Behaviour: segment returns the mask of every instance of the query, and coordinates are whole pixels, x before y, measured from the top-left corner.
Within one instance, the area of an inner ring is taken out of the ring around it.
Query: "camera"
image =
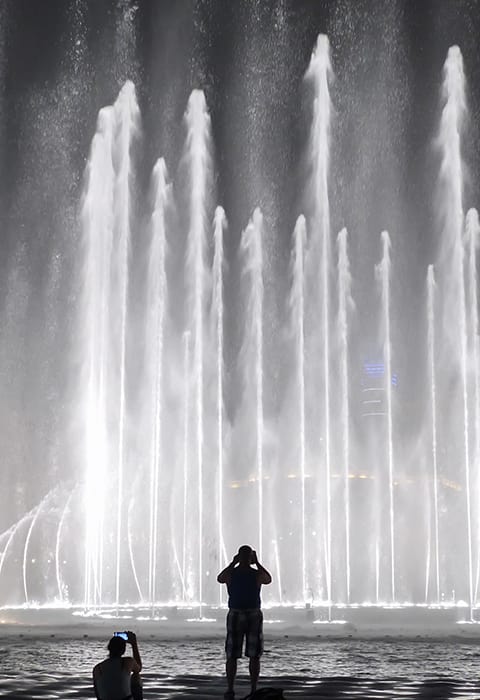
[[[119,637],[126,641],[128,641],[128,633],[126,632],[114,632],[113,635],[115,637]]]

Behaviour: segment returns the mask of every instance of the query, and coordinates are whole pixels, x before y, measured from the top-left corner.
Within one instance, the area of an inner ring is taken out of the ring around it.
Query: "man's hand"
[[[235,566],[239,563],[240,559],[238,553],[233,557],[231,562],[219,573],[217,577],[217,581],[222,584],[229,584],[230,580],[231,574]]]
[[[133,657],[135,665],[132,669],[133,673],[140,673],[142,669],[142,663],[138,647],[136,635],[133,631],[127,631],[127,641],[131,644],[132,648]]]
[[[252,564],[256,564],[258,572],[257,575],[257,581],[262,584],[270,584],[272,579],[270,574],[260,562],[259,562],[255,551],[252,550]]]

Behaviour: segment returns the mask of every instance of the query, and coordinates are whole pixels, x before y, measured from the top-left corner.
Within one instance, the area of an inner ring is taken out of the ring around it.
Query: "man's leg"
[[[251,690],[252,694],[256,691],[257,683],[260,671],[260,658],[263,652],[263,615],[260,609],[249,613],[248,620],[248,628],[247,637],[246,654],[249,658],[249,669],[251,685]]]
[[[227,658],[226,665],[226,671],[228,688],[228,692],[233,692],[235,679],[237,670],[237,658]]]
[[[251,657],[249,660],[249,669],[251,685],[251,691],[252,695],[255,692],[260,671],[260,657]]]
[[[226,672],[228,688],[226,695],[233,697],[234,685],[237,669],[237,658],[241,657],[243,638],[243,632],[241,628],[241,621],[238,611],[233,610],[229,610],[227,617],[227,634],[225,646],[226,658]]]

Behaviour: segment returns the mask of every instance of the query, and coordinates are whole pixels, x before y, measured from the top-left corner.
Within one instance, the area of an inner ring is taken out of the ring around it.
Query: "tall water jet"
[[[163,383],[164,339],[167,296],[166,261],[166,212],[168,192],[166,167],[163,159],[158,159],[152,172],[153,208],[151,223],[151,242],[149,254],[148,287],[148,296],[147,300],[149,321],[148,327],[152,329],[154,341],[151,356],[151,386],[153,390],[152,401],[152,433],[150,462],[149,515],[148,596],[151,607],[156,601],[156,584],[159,520],[159,473],[162,461],[162,421],[164,388]]]
[[[471,612],[473,603],[473,577],[470,454],[469,397],[468,390],[467,325],[464,274],[463,228],[464,224],[463,197],[464,178],[461,150],[461,135],[466,111],[465,80],[462,55],[458,46],[451,46],[444,67],[443,93],[444,105],[441,116],[438,140],[441,156],[440,179],[443,229],[440,263],[444,272],[442,281],[443,305],[443,319],[445,338],[451,349],[451,355],[458,364],[461,377],[461,385],[463,420],[463,448],[465,499],[468,600]]]
[[[263,271],[262,239],[263,231],[263,216],[259,208],[256,208],[248,225],[242,234],[241,243],[241,248],[243,256],[243,271],[248,280],[247,295],[247,304],[245,324],[244,343],[242,350],[244,357],[246,391],[250,389],[248,375],[253,369],[254,383],[253,387],[255,406],[255,457],[256,471],[254,478],[257,483],[257,510],[258,518],[259,558],[262,560],[264,528],[263,522],[264,508],[263,483],[264,479],[263,460],[264,425],[263,400],[263,300],[264,294]]]
[[[223,502],[224,480],[224,446],[223,442],[224,424],[223,376],[224,370],[224,305],[223,290],[224,258],[223,239],[226,222],[225,212],[222,207],[218,206],[215,211],[214,224],[213,290],[212,317],[213,315],[216,359],[216,373],[217,389],[216,402],[217,424],[217,503],[218,515],[217,519],[218,525],[217,539],[218,557],[218,568],[222,569],[226,561],[226,556],[224,539]],[[220,602],[222,602],[222,587],[220,587]]]
[[[433,501],[434,529],[435,569],[435,581],[436,601],[440,603],[440,562],[439,539],[439,504],[437,450],[437,401],[436,378],[436,358],[435,335],[435,278],[433,265],[429,265],[427,276],[427,309],[428,357],[430,380],[431,433],[432,467]]]
[[[191,331],[193,344],[193,377],[195,397],[194,401],[196,462],[197,470],[197,576],[197,592],[201,618],[203,597],[203,572],[204,478],[204,356],[205,312],[206,294],[210,286],[210,272],[206,261],[208,208],[212,173],[212,167],[210,153],[210,118],[208,114],[204,93],[199,90],[193,90],[189,99],[185,117],[187,126],[186,157],[189,170],[189,226],[187,243],[186,275],[188,287],[188,324]]]
[[[303,602],[307,600],[308,583],[307,576],[306,518],[306,501],[305,497],[306,479],[306,446],[305,423],[305,285],[304,262],[306,242],[306,221],[304,216],[300,215],[297,219],[293,234],[293,244],[291,258],[291,270],[292,282],[289,302],[291,317],[290,321],[295,345],[294,351],[295,355],[296,379],[298,391],[299,452],[301,521],[301,546],[302,596]]]
[[[85,579],[84,602],[86,607],[94,607],[102,601],[103,587],[103,559],[104,517],[109,453],[107,427],[107,388],[110,305],[110,273],[113,233],[113,193],[114,171],[112,157],[112,147],[115,123],[113,107],[101,109],[98,117],[97,130],[92,142],[89,160],[86,169],[86,178],[81,215],[81,221],[85,255],[81,309],[83,320],[84,335],[81,341],[85,360],[84,377],[85,395],[84,399],[85,451],[85,556],[84,575]]]
[[[188,591],[187,584],[188,580],[187,573],[187,529],[188,495],[189,459],[190,412],[190,376],[191,372],[190,367],[191,362],[190,355],[190,332],[186,331],[183,336],[183,387],[184,391],[183,402],[183,468],[182,491],[182,555],[181,574],[183,598],[184,603],[187,599]]]
[[[383,231],[381,235],[383,253],[381,261],[377,267],[377,273],[381,288],[382,308],[383,342],[384,370],[386,403],[387,427],[386,431],[388,474],[388,529],[389,533],[390,587],[391,602],[395,601],[395,514],[394,491],[394,467],[393,444],[392,397],[392,367],[391,344],[390,313],[390,279],[391,261],[390,252],[391,244],[389,235],[387,231]]]
[[[96,604],[102,597],[105,567],[104,556],[104,540],[107,535],[114,538],[114,601],[118,606],[120,598],[121,541],[122,537],[125,412],[125,390],[128,276],[131,207],[130,179],[131,175],[131,147],[138,129],[138,108],[133,84],[127,81],[112,107],[101,110],[89,160],[81,217],[85,254],[85,284],[82,299],[82,314],[87,321],[84,339],[87,359],[86,438],[85,490],[87,519],[86,526],[85,597],[87,605]],[[105,532],[108,484],[111,480],[116,484],[115,509],[109,509],[109,533]],[[116,408],[115,445],[111,444],[108,436],[112,413]],[[109,473],[109,463],[116,462],[115,474]]]
[[[349,342],[349,329],[348,325],[349,313],[353,307],[353,300],[351,294],[351,281],[350,265],[348,255],[347,231],[344,227],[339,233],[337,238],[338,256],[338,327],[340,351],[341,403],[343,460],[345,530],[345,564],[346,592],[347,604],[350,600],[351,568],[350,541],[351,518],[350,507],[350,431],[349,362],[348,358]]]
[[[468,383],[474,387],[472,400],[473,406],[473,428],[474,432],[473,445],[473,466],[477,481],[473,485],[475,489],[476,521],[477,542],[475,583],[474,587],[473,604],[477,603],[480,574],[480,549],[478,543],[480,539],[480,480],[479,476],[480,458],[480,370],[479,363],[480,357],[479,336],[478,284],[477,261],[477,254],[480,241],[480,224],[477,210],[472,208],[466,214],[465,235],[465,241],[467,252],[467,281],[466,285],[469,311],[468,318],[468,340],[469,370],[471,379]]]
[[[332,559],[331,554],[332,542],[331,484],[330,369],[330,338],[331,272],[330,212],[328,186],[331,102],[329,91],[329,81],[331,70],[329,42],[326,35],[319,35],[306,75],[307,80],[313,82],[313,115],[310,140],[311,201],[312,219],[309,229],[311,233],[309,256],[315,293],[315,305],[311,320],[314,330],[318,324],[317,311],[321,315],[321,336],[320,340],[323,366],[321,372],[321,381],[323,385],[323,405],[324,479],[326,536],[325,542],[326,597],[329,603],[332,599]],[[319,273],[320,281],[316,280]]]
[[[115,206],[114,215],[114,231],[113,260],[116,288],[114,293],[118,303],[117,311],[120,324],[118,331],[118,339],[120,350],[119,357],[118,400],[119,404],[118,413],[117,497],[115,601],[118,608],[120,600],[122,529],[124,514],[123,496],[125,431],[125,390],[128,286],[129,280],[129,258],[131,215],[131,194],[130,189],[132,174],[132,162],[131,147],[138,130],[139,111],[133,83],[127,81],[121,90],[114,106],[114,111],[117,130],[113,156],[116,167],[116,175],[114,189]]]

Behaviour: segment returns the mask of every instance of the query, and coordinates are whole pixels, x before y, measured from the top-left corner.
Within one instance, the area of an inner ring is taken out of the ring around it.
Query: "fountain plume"
[[[244,359],[244,376],[246,391],[253,389],[255,406],[255,479],[257,483],[257,505],[259,552],[259,558],[262,559],[264,532],[263,520],[264,510],[263,485],[264,475],[263,460],[264,425],[263,398],[263,302],[264,297],[262,237],[263,233],[263,215],[258,207],[253,213],[251,220],[242,234],[241,247],[243,258],[243,273],[247,280],[247,301],[244,342],[242,352]],[[252,388],[249,377],[250,373],[254,376]]]
[[[86,280],[82,302],[82,311],[88,323],[84,339],[87,360],[86,419],[86,471],[85,510],[87,519],[85,597],[87,604],[93,604],[102,597],[104,564],[103,558],[106,498],[109,460],[116,460],[116,509],[113,523],[110,512],[108,527],[115,529],[114,599],[118,605],[120,597],[120,576],[124,486],[125,383],[127,328],[128,282],[131,212],[132,145],[138,132],[139,112],[133,84],[127,81],[112,108],[101,110],[89,160],[81,215],[85,255]],[[114,445],[107,436],[107,425],[113,406],[117,406],[116,437]],[[112,345],[119,349],[113,359],[110,355]]]
[[[110,107],[101,110],[98,117],[97,130],[92,142],[90,156],[86,170],[86,178],[81,215],[85,262],[82,302],[82,314],[85,320],[85,330],[83,339],[85,366],[84,374],[86,388],[84,402],[85,426],[85,515],[86,531],[85,554],[85,606],[93,606],[102,599],[104,505],[106,496],[108,460],[107,414],[109,409],[107,393],[107,356],[109,340],[110,295],[109,284],[113,237],[113,193],[114,171],[112,156],[112,149],[114,130],[114,110]]]
[[[210,118],[208,114],[204,93],[195,89],[190,96],[185,117],[187,127],[186,156],[190,179],[189,214],[189,226],[187,242],[186,272],[188,287],[189,326],[193,345],[193,367],[194,397],[197,500],[197,595],[201,606],[203,594],[203,573],[204,480],[204,386],[205,316],[206,295],[211,287],[210,272],[206,261],[207,247],[207,224],[212,172],[210,149]]]
[[[305,284],[304,263],[307,234],[305,217],[301,214],[297,219],[293,234],[293,241],[291,257],[291,272],[292,282],[289,301],[290,311],[290,322],[294,339],[295,349],[296,380],[298,396],[299,446],[300,494],[301,522],[301,543],[302,599],[306,602],[308,589],[307,566],[307,549],[306,528],[307,524],[306,505],[306,438],[305,415]]]
[[[338,330],[340,345],[341,408],[342,427],[344,496],[345,528],[345,560],[346,594],[347,602],[350,602],[351,578],[351,571],[350,534],[351,526],[350,481],[349,477],[350,463],[350,431],[349,360],[348,356],[349,346],[349,315],[353,308],[353,301],[351,293],[352,280],[348,255],[348,235],[345,227],[339,233],[337,238],[338,256]]]
[[[395,601],[395,514],[394,481],[393,429],[392,402],[392,351],[390,321],[390,282],[391,260],[390,253],[391,243],[388,231],[383,231],[381,235],[382,245],[382,259],[377,268],[377,273],[381,288],[383,337],[384,377],[385,388],[387,425],[386,430],[386,442],[387,448],[386,453],[388,468],[388,485],[387,489],[388,509],[388,555],[390,566],[389,579],[389,596],[391,601]]]
[[[473,472],[476,476],[476,485],[473,481],[475,497],[477,543],[480,532],[480,479],[479,475],[480,463],[480,365],[478,292],[477,254],[480,241],[480,226],[478,213],[477,209],[472,208],[467,212],[465,227],[465,241],[467,261],[466,272],[467,277],[466,288],[468,302],[467,337],[469,385],[473,385],[473,392],[471,392],[471,412],[473,420],[472,428],[474,433],[472,441],[473,451],[472,460]],[[473,598],[473,604],[477,602],[480,574],[480,548],[477,544],[476,561],[476,571]]]
[[[433,494],[435,561],[435,584],[436,600],[440,602],[440,561],[439,528],[439,481],[437,451],[437,397],[436,378],[435,311],[435,278],[433,265],[429,265],[427,276],[427,307],[428,341],[428,351],[430,382],[431,423],[432,447],[432,472]]]
[[[163,376],[165,323],[167,298],[166,260],[166,210],[168,203],[168,191],[166,165],[163,159],[159,159],[155,164],[152,175],[153,197],[153,210],[151,223],[152,233],[149,258],[148,287],[149,328],[154,330],[153,336],[154,340],[151,361],[151,378],[153,413],[150,477],[149,550],[148,596],[151,606],[155,604],[157,591],[156,584],[159,520],[159,479],[163,456],[162,447],[164,381]]]
[[[224,414],[223,391],[224,369],[223,363],[224,351],[224,292],[223,288],[224,264],[224,257],[223,236],[227,224],[225,213],[222,207],[217,206],[214,219],[214,247],[213,270],[213,295],[212,314],[214,326],[217,392],[216,399],[217,427],[217,452],[218,456],[217,471],[217,502],[218,514],[217,518],[218,526],[218,562],[219,568],[223,568],[227,560],[224,538],[224,507],[223,500],[224,486]],[[220,603],[223,590],[220,587]]]
[[[459,388],[463,425],[463,452],[466,526],[465,533],[468,601],[471,611],[473,603],[473,576],[470,433],[467,340],[467,326],[464,269],[464,251],[463,238],[464,220],[463,201],[464,179],[461,145],[461,139],[466,112],[465,79],[462,55],[457,45],[449,48],[444,68],[443,95],[444,105],[442,110],[438,140],[441,157],[439,180],[441,195],[441,207],[442,235],[438,267],[441,272],[441,281],[444,337],[447,342],[445,350],[459,369],[461,379]]]
[[[322,425],[324,451],[323,486],[319,495],[323,495],[324,513],[318,515],[325,518],[326,525],[324,558],[325,566],[325,588],[327,602],[332,600],[332,507],[331,484],[331,430],[330,423],[331,409],[330,382],[331,370],[330,366],[331,288],[331,264],[330,211],[328,185],[331,105],[329,82],[331,78],[330,48],[328,38],[324,35],[319,35],[305,78],[313,84],[313,114],[310,139],[310,190],[312,218],[309,228],[311,235],[309,243],[309,270],[313,283],[315,304],[310,317],[311,331],[316,336],[320,318],[320,338],[313,341],[315,345],[319,339],[322,362],[319,379],[323,388]]]

